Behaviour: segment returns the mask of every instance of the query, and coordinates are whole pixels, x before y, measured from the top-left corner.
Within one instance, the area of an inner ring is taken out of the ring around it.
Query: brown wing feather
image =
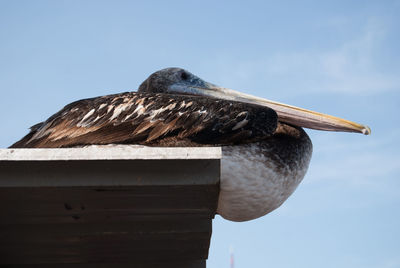
[[[277,124],[277,115],[273,110],[266,107],[225,100],[212,99],[200,96],[153,94],[129,92],[78,101],[68,105],[45,121],[34,126],[29,134],[11,146],[11,148],[26,147],[68,147],[95,144],[126,143],[150,145],[166,145],[181,144],[222,145],[240,143],[263,139],[273,134]]]

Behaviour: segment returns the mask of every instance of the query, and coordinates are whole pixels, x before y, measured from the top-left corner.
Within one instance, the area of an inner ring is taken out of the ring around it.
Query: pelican
[[[356,132],[369,135],[370,127],[343,119],[257,97],[214,85],[181,68],[166,68],[152,74],[141,84],[136,92],[127,92],[80,100],[69,104],[45,121],[33,126],[28,134],[9,148],[28,148],[75,147],[91,145],[118,144],[135,144],[149,146],[222,146],[220,190],[217,213],[226,219],[234,221],[246,221],[260,217],[279,207],[294,191],[305,175],[312,155],[312,142],[302,127],[328,131]]]

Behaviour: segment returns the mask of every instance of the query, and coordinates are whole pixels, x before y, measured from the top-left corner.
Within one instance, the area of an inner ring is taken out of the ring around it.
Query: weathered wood
[[[10,224],[43,223],[86,222],[99,221],[106,222],[138,220],[142,217],[151,216],[165,216],[173,218],[174,214],[178,217],[183,215],[194,216],[198,218],[212,218],[215,213],[216,205],[215,198],[209,197],[218,195],[218,189],[217,185],[153,186],[145,186],[95,187],[12,187],[0,187],[0,210],[3,215],[0,219],[0,224],[5,223]]]
[[[33,268],[37,267],[42,268],[51,268],[55,267],[60,268],[68,268],[72,267],[77,268],[206,268],[206,260],[190,260],[188,261],[172,261],[152,262],[154,261],[148,262],[141,262],[137,261],[132,263],[80,263],[68,264],[62,263],[40,264],[35,265],[29,264],[21,264],[9,266],[6,267],[21,268]]]
[[[196,160],[191,159],[189,160],[103,160],[46,161],[0,161],[0,187],[31,187],[82,186],[115,186],[164,185],[168,186],[175,185],[189,185],[214,184],[218,181],[215,176],[210,175],[210,171],[219,172],[219,160],[202,159]]]
[[[50,265],[60,267],[68,266],[81,267],[205,267],[211,235],[211,221],[215,214],[219,189],[219,159],[212,159],[122,160],[75,160],[71,161],[49,160],[40,161],[16,160],[4,160],[0,158],[0,265],[35,266],[46,267]]]

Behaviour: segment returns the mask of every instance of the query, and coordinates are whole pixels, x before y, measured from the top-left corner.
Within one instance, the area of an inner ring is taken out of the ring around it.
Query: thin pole
[[[230,254],[230,268],[234,268],[234,255],[233,246],[230,246],[230,250],[229,248]]]

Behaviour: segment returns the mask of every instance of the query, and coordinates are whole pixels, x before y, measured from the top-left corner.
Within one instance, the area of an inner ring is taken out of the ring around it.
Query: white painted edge
[[[179,160],[202,159],[221,159],[222,155],[221,147],[151,147],[136,145],[94,145],[80,148],[39,148],[7,149],[0,149],[0,161],[32,161],[83,160]]]

